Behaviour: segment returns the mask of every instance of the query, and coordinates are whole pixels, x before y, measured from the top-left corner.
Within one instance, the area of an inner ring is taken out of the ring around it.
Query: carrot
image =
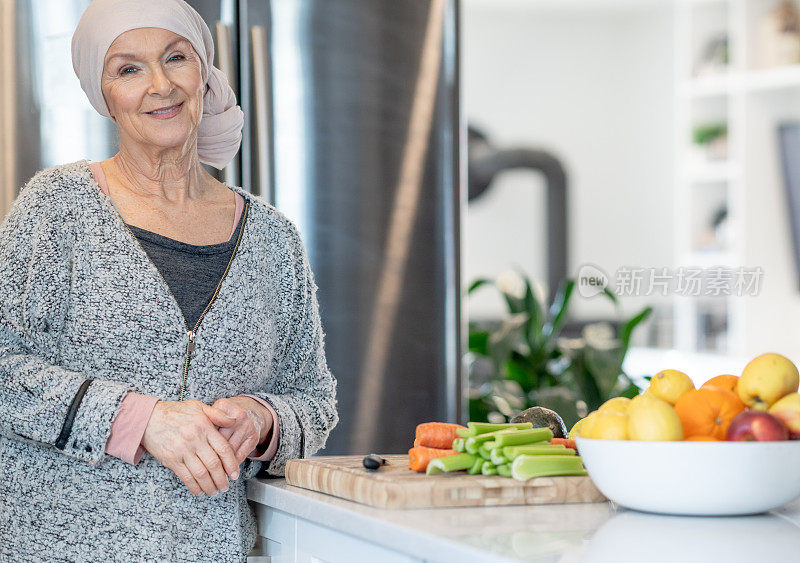
[[[422,446],[418,446],[409,450],[409,468],[415,471],[423,472],[426,471],[428,465],[431,460],[441,457],[451,456],[457,454],[453,449],[447,449],[431,448]]]
[[[560,438],[553,438],[549,443],[552,445],[563,445],[567,448],[571,448],[577,450],[576,442],[572,439]]]
[[[416,447],[421,446],[420,441],[419,439],[415,439],[413,445],[413,447]]]
[[[432,448],[448,449],[452,448],[453,440],[459,437],[456,433],[457,429],[467,429],[459,424],[436,422],[419,424],[416,428],[416,439],[421,446]]]

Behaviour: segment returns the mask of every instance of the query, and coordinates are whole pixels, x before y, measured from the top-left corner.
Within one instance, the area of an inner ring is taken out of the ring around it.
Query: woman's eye
[[[130,71],[134,71],[137,69],[134,67],[125,67],[121,69],[120,68],[119,74],[122,75],[127,74],[131,74],[134,72],[127,72]]]
[[[173,55],[168,59],[169,61],[176,60],[181,60],[185,58],[181,55]]]

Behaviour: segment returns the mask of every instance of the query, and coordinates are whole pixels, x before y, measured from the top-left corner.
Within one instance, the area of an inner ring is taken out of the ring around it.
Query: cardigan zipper
[[[209,309],[217,297],[230,268],[239,246],[242,237],[250,203],[246,202],[243,211],[242,223],[237,240],[226,267],[221,277],[209,302],[201,313],[193,327],[186,332],[188,339],[186,347],[186,353],[183,370],[179,401],[183,401],[186,388],[190,359],[194,353],[196,334],[200,324]]]
[[[183,401],[185,392],[190,360],[194,352],[196,335],[200,323],[219,293],[222,284],[230,268],[234,258],[237,252],[242,238],[249,209],[250,202],[246,200],[243,210],[242,224],[233,250],[231,256],[210,300],[191,329],[186,322],[185,318],[181,313],[186,329],[187,341],[180,391],[179,400]],[[145,251],[146,256],[153,266],[177,305],[177,300],[160,272]],[[123,224],[137,243],[141,245],[133,232],[124,220],[121,220]]]

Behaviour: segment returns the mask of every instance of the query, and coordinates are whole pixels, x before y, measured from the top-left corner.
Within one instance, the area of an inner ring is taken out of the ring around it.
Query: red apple
[[[726,439],[728,441],[781,441],[790,439],[788,430],[781,420],[765,412],[759,411],[744,411],[733,418],[728,429]]]

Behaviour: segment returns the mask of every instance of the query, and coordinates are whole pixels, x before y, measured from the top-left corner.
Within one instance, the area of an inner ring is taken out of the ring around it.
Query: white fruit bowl
[[[800,441],[762,442],[672,442],[599,440],[578,437],[576,441],[580,456],[593,482],[607,498],[625,507],[649,512],[683,515],[740,515],[761,513],[781,506],[800,496]]]

